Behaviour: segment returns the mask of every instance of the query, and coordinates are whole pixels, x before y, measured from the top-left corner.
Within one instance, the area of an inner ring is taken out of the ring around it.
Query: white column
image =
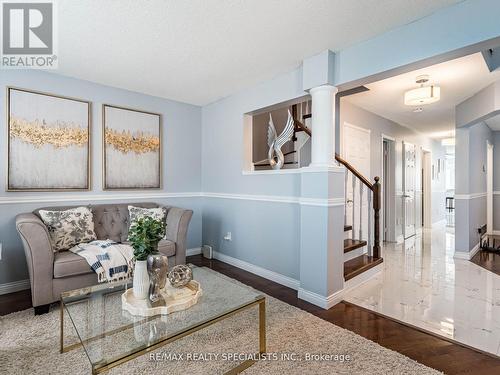
[[[335,155],[335,96],[338,90],[336,87],[329,85],[323,85],[310,89],[310,93],[312,98],[312,115],[311,166],[315,167],[324,166],[330,166],[333,164]]]

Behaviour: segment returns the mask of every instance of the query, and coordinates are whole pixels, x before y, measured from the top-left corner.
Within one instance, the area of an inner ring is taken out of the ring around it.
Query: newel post
[[[374,178],[375,182],[373,185],[373,199],[374,221],[374,236],[373,257],[376,258],[380,258],[380,206],[381,198],[379,177],[378,176]]]

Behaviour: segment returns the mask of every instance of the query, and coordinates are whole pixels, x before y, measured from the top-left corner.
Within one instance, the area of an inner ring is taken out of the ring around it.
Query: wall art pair
[[[91,102],[83,100],[17,88],[7,87],[7,125],[8,129],[7,184],[7,191],[32,191],[91,190]],[[102,108],[103,148],[103,190],[122,189],[161,189],[161,115],[154,113],[133,109],[104,104]]]

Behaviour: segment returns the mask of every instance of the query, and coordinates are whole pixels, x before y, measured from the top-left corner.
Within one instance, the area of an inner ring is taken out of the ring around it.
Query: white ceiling
[[[405,126],[410,127],[433,138],[446,138],[454,135],[455,123],[455,106],[490,84],[500,79],[500,70],[490,73],[480,53],[471,55],[393,77],[367,85],[365,86],[371,90],[361,93],[346,97],[345,100],[365,109]],[[415,78],[423,74],[428,74],[431,82],[441,86],[441,100],[435,103],[422,106],[424,112],[416,113],[412,112],[416,107],[404,105],[404,92],[416,87]]]
[[[428,15],[440,8],[456,3],[461,0],[247,0],[106,0],[59,0],[58,4],[59,42],[59,73],[91,81],[199,105],[203,105],[297,67],[303,59],[327,49],[338,50]]]

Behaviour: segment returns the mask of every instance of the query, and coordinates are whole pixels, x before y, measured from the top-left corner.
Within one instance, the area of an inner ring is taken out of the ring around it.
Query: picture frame
[[[91,102],[87,100],[45,92],[16,87],[8,86],[6,90],[7,156],[6,191],[10,192],[23,191],[38,191],[42,192],[59,191],[87,191],[91,189]]]
[[[162,179],[162,115],[158,113],[137,109],[103,103],[102,108],[103,169],[103,190],[131,190],[162,189]]]

